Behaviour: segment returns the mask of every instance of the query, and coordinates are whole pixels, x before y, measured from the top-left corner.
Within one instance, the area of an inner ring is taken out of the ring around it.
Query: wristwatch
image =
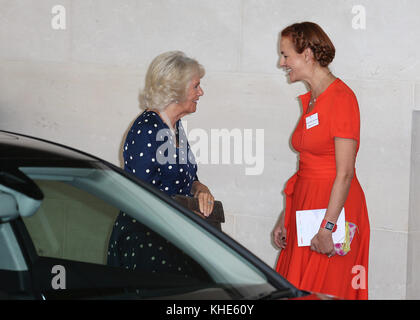
[[[335,232],[337,228],[337,224],[331,223],[333,222],[328,221],[325,219],[324,218],[321,224],[321,228],[324,228],[332,232]]]

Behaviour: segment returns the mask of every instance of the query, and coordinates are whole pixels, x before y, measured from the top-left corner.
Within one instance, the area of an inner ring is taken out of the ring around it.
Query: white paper
[[[296,211],[296,215],[297,237],[299,247],[304,246],[310,246],[312,238],[318,233],[320,226],[325,215],[326,209],[315,209],[313,210],[304,210]],[[333,243],[343,243],[345,239],[345,212],[343,207],[341,212],[337,221],[337,230],[332,233]]]

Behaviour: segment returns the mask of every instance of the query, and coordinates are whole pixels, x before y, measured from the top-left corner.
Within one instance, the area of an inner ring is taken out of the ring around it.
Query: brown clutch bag
[[[225,222],[224,212],[222,203],[219,201],[214,201],[213,211],[211,213],[207,218],[200,212],[198,199],[197,198],[179,195],[172,197],[180,204],[186,208],[192,211],[207,221],[221,231],[221,223]]]

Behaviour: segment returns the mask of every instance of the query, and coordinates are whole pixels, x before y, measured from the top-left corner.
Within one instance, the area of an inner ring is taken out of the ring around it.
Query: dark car
[[[50,142],[10,132],[0,131],[0,299],[239,299],[281,299],[317,297],[297,289],[284,279],[271,268],[234,240],[164,194],[112,164],[82,152]],[[160,235],[194,261],[198,273],[185,278],[169,272],[148,272],[107,265],[109,238],[117,216],[120,212],[124,212]]]

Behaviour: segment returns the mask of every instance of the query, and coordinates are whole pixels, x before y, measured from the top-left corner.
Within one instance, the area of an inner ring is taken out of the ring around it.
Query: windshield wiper
[[[276,290],[259,294],[255,296],[250,298],[252,300],[270,300],[286,298],[294,298],[298,295],[296,291],[289,288],[286,288],[282,290]]]

